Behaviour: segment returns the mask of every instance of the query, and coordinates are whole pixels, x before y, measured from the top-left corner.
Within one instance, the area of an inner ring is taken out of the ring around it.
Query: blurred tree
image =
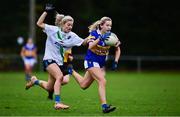
[[[28,28],[28,3],[27,1],[19,0],[8,1],[6,0],[1,2],[0,13],[0,27],[1,25],[0,32],[0,53],[16,52],[18,50],[13,48],[17,48],[17,45],[16,40],[18,36],[22,36],[26,38],[27,38]]]

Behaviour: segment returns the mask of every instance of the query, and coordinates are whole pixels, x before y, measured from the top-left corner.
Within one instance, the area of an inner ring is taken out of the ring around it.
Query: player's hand
[[[47,3],[45,7],[45,10],[47,13],[52,12],[55,10],[55,6],[54,8],[53,4]]]
[[[114,61],[113,60],[112,66],[112,70],[116,70],[118,66],[118,62]]]
[[[122,42],[118,41],[115,46],[116,47],[118,47],[121,43]]]
[[[68,57],[68,62],[72,62],[73,61],[73,57],[72,54],[69,54]]]

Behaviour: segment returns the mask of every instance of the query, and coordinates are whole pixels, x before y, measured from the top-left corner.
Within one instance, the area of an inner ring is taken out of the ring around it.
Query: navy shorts
[[[54,63],[58,65],[60,70],[61,70],[64,76],[68,74],[69,74],[68,71],[68,67],[69,66],[65,65],[60,66],[56,63],[57,62],[51,59],[47,59],[49,60],[43,60],[43,70],[46,71],[46,70],[49,65]]]

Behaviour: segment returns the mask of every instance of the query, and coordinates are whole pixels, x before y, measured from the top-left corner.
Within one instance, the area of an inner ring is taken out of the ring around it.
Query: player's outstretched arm
[[[45,23],[44,22],[46,15],[47,17],[47,12],[45,12],[47,11],[43,12],[41,16],[39,18],[37,22],[37,26],[39,26],[39,27],[44,29],[45,27]]]

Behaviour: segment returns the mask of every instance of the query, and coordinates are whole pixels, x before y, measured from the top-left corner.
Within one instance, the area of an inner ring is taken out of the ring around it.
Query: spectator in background
[[[32,72],[34,66],[37,61],[37,49],[31,38],[28,38],[27,42],[22,48],[20,54],[22,58],[24,63],[25,79],[27,82],[30,80]]]

